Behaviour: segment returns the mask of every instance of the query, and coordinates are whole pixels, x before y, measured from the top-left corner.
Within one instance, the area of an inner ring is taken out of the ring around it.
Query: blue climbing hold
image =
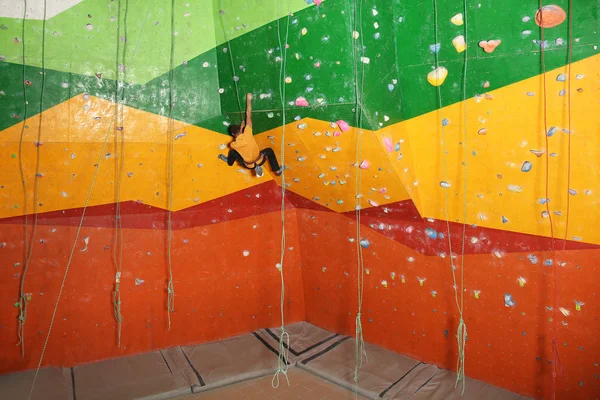
[[[528,161],[525,161],[522,166],[521,169],[522,172],[527,172],[531,171],[532,167],[532,163]]]
[[[437,239],[438,234],[437,233],[434,229],[430,228],[426,228],[425,231],[426,235],[431,239]]]

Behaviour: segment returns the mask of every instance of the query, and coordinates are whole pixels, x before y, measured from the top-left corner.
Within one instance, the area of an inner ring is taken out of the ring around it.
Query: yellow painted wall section
[[[286,163],[290,169],[287,175],[291,190],[305,197],[313,199],[320,204],[338,212],[353,211],[356,205],[356,140],[358,130],[353,128],[345,132],[328,122],[308,118],[286,125]],[[363,130],[362,139],[362,149],[358,157],[361,163],[366,160],[368,167],[361,170],[361,191],[363,195],[362,208],[376,205],[396,202],[410,198],[397,175],[395,170],[373,132],[368,130]],[[260,134],[274,137],[270,144],[279,154],[280,144],[279,139],[281,128]],[[296,177],[300,182],[293,182]]]
[[[545,133],[543,113],[543,79],[541,75],[466,101],[468,146],[467,223],[506,230],[546,236],[550,236],[549,219],[541,214],[546,208],[539,200],[545,198],[546,154],[539,157],[530,151],[545,151]],[[567,89],[567,83],[556,80],[559,74],[569,74],[566,67],[547,72],[547,129],[555,132],[549,139],[549,203],[556,236],[562,238],[565,233],[567,196],[571,197],[570,216],[571,221],[587,220],[586,224],[570,223],[567,238],[592,243],[600,243],[600,233],[596,228],[600,222],[597,215],[590,214],[597,220],[590,221],[589,210],[597,208],[600,189],[600,173],[590,168],[590,163],[600,159],[600,108],[598,89],[600,85],[600,55],[572,64],[571,69],[571,184],[567,186],[568,152],[568,135],[567,94],[560,96],[559,91]],[[444,192],[448,192],[448,209],[450,221],[462,221],[464,180],[463,151],[463,103],[459,103],[395,125],[391,130],[395,138],[408,138],[413,156],[419,190],[424,201],[417,203],[423,216],[444,219],[446,206]],[[442,132],[442,119],[447,119],[449,124],[444,128],[447,156],[445,173],[441,148]],[[399,169],[411,167],[407,159],[396,161]],[[522,172],[523,164],[528,161],[533,166],[529,172]],[[446,180],[451,186],[445,189],[439,184]]]
[[[38,212],[44,212],[83,207],[97,162],[101,156],[99,174],[88,205],[110,204],[116,201],[116,165],[115,142],[114,117],[114,103],[93,97],[85,99],[81,95],[42,113],[42,134],[40,152],[40,170],[38,202]],[[174,189],[173,210],[183,209],[267,181],[270,177],[257,178],[240,167],[229,167],[216,157],[221,152],[226,153],[227,136],[201,128],[175,121],[174,142]],[[121,201],[138,201],[161,208],[168,208],[167,157],[167,118],[130,108],[124,107],[124,150],[123,183],[121,190]],[[24,214],[23,193],[19,169],[19,141],[22,125],[18,124],[1,132],[6,139],[0,145],[0,150],[5,156],[0,159],[0,167],[5,174],[4,187],[0,194],[0,218]],[[28,190],[28,212],[33,212],[34,182],[39,115],[27,120],[23,148],[24,171]],[[108,132],[108,140],[103,152],[102,146]]]

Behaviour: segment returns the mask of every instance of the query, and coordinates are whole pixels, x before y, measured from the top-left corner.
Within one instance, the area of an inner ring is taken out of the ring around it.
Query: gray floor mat
[[[413,395],[409,397],[395,397],[395,399],[426,400],[479,400],[483,399],[488,400],[530,400],[528,398],[495,386],[470,378],[466,378],[466,384],[464,396],[461,396],[462,390],[462,382],[455,389],[456,378],[456,374],[447,370],[439,370],[439,372]]]
[[[193,392],[198,392],[215,388],[233,383],[274,373],[277,368],[278,352],[278,347],[274,347],[267,343],[259,333],[251,333],[220,341],[196,346],[187,346],[182,348],[187,360],[197,374],[201,384],[192,388]]]
[[[284,342],[284,346],[288,349],[287,353],[288,359],[291,365],[295,365],[300,358],[306,358],[321,351],[342,336],[325,330],[306,322],[299,322],[286,326],[285,330],[289,335],[289,347]],[[264,340],[274,348],[279,349],[279,344],[280,328],[274,328],[270,329],[263,329],[257,332]]]
[[[420,386],[437,374],[439,368],[392,352],[373,345],[366,344],[367,358],[358,373],[359,393],[371,399],[392,399],[403,393],[411,394],[417,391]],[[348,389],[354,390],[355,340],[348,337],[340,337],[326,348],[308,357],[299,359],[298,366]]]
[[[167,399],[182,395],[191,393],[191,387],[200,385],[198,379],[186,360],[181,348],[172,348],[164,350],[94,363],[73,368],[75,380],[75,392],[78,400],[126,400],[135,399],[154,400]]]
[[[37,379],[32,397],[32,400],[73,400],[73,391],[71,370],[67,368],[45,368],[40,370]],[[27,399],[33,382],[35,370],[29,371],[0,375],[0,398],[13,400]]]

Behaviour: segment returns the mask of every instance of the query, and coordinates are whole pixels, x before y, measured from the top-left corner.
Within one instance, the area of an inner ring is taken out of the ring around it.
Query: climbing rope
[[[553,303],[553,335],[551,341],[552,354],[553,358],[552,367],[552,398],[556,399],[556,377],[564,372],[564,368],[559,353],[557,334],[558,330],[557,315],[559,292],[557,273],[557,269],[559,263],[556,257],[554,227],[549,205],[549,142],[547,116],[547,89],[545,59],[545,31],[543,19],[543,1],[539,0],[539,15],[541,58],[541,62],[543,85],[543,117],[545,144],[545,155],[546,159],[545,168],[545,205],[546,211],[549,221],[551,240],[551,248],[553,259],[553,286],[554,290]],[[569,44],[567,72],[567,92],[568,133],[567,204],[567,216],[562,251],[565,251],[568,232],[568,218],[570,210],[570,181],[571,173],[570,169],[571,149],[571,76],[572,50],[572,1],[569,0],[569,20],[568,24]]]
[[[281,285],[280,305],[281,321],[277,369],[272,379],[272,388],[278,388],[280,383],[280,374],[284,374],[288,387],[290,384],[288,374],[288,364],[287,364],[289,344],[289,335],[285,330],[285,318],[284,314],[285,300],[285,283],[283,270],[286,247],[285,216],[285,194],[286,190],[285,173],[285,141],[286,119],[286,95],[285,78],[287,62],[287,49],[289,36],[290,14],[291,10],[290,0],[287,0],[287,20],[285,36],[285,45],[281,42],[280,15],[280,1],[278,1],[277,21],[278,41],[280,53],[281,63],[279,79],[279,87],[282,110],[282,129],[280,153],[280,158],[282,167],[281,182],[282,193],[281,198],[281,239],[280,260],[277,266],[280,275]]]
[[[365,49],[363,40],[362,23],[362,10],[363,2],[360,0],[359,7],[357,8],[356,0],[354,0],[354,15],[352,36],[354,40],[353,45],[353,68],[355,87],[355,114],[356,118],[355,122],[358,129],[356,140],[356,156],[355,160],[356,174],[356,194],[355,199],[356,235],[355,239],[357,256],[357,311],[355,323],[355,357],[354,380],[354,388],[355,398],[358,398],[358,375],[359,371],[367,357],[364,339],[362,323],[362,310],[364,291],[364,279],[365,271],[363,253],[361,242],[362,177],[360,165],[362,161],[362,145],[363,129],[362,125],[363,109],[362,99],[364,94],[364,60]],[[358,72],[357,41],[354,32],[358,32],[360,40],[361,58],[361,79],[359,84]]]
[[[175,0],[171,1],[171,31],[170,54],[169,77],[169,94],[168,99],[169,103],[168,124],[167,141],[168,157],[167,161],[168,165],[168,189],[169,193],[167,226],[168,230],[168,241],[167,254],[169,278],[167,288],[167,305],[168,329],[170,332],[171,326],[171,312],[174,312],[174,300],[175,292],[173,280],[172,259],[172,219],[173,197],[173,173],[174,151],[174,131],[173,108],[173,93],[174,45],[174,41],[175,33],[174,29],[175,7]]]
[[[19,309],[18,323],[19,323],[17,335],[18,339],[17,346],[21,345],[21,356],[24,357],[25,353],[25,325],[27,318],[27,310],[30,298],[25,292],[25,281],[32,257],[34,244],[37,231],[40,166],[40,153],[42,132],[43,108],[46,76],[45,65],[45,43],[47,0],[44,0],[43,7],[42,36],[41,61],[42,78],[41,78],[40,101],[38,132],[36,144],[36,167],[34,181],[34,194],[33,198],[34,220],[32,230],[31,239],[29,243],[28,210],[28,193],[23,164],[23,146],[25,130],[27,125],[28,103],[27,97],[25,39],[25,32],[27,12],[27,0],[24,0],[24,5],[22,27],[22,50],[23,78],[22,76],[24,99],[24,108],[23,123],[21,129],[19,144],[19,167],[24,199],[24,217],[25,221],[24,238],[24,261],[23,270],[21,275],[19,301],[15,304]]]
[[[117,4],[118,8],[117,15],[116,75],[115,86],[115,116],[116,120],[114,142],[115,142],[116,181],[115,234],[113,244],[113,262],[116,268],[114,289],[113,294],[113,311],[114,317],[117,322],[117,342],[119,349],[121,346],[121,337],[122,323],[124,319],[121,310],[122,303],[120,289],[122,270],[123,252],[122,222],[120,209],[121,197],[121,189],[124,165],[124,149],[125,143],[124,120],[124,112],[126,72],[125,58],[126,52],[127,40],[123,43],[123,51],[121,56],[121,0]],[[124,37],[127,39],[127,27],[128,1],[126,0],[123,25],[124,25]],[[119,135],[121,143],[121,148],[119,151]],[[123,72],[121,76],[121,68]]]
[[[453,285],[455,297],[455,301],[459,314],[460,318],[456,336],[458,349],[457,366],[457,378],[455,384],[456,388],[461,380],[462,382],[462,390],[461,394],[464,394],[466,385],[465,376],[465,351],[467,336],[467,329],[463,314],[464,308],[464,270],[465,248],[467,204],[468,159],[467,124],[467,111],[466,106],[467,92],[468,47],[467,45],[464,53],[462,98],[463,110],[463,159],[464,167],[463,196],[463,228],[461,241],[460,288],[458,287],[456,275],[456,268],[453,258],[453,250],[449,220],[449,197],[447,189],[444,191],[445,207],[445,216],[448,242],[450,263],[453,279]],[[441,138],[443,158],[443,175],[445,182],[447,179],[447,156],[446,139],[444,123],[442,123],[441,130]],[[439,43],[438,32],[439,25],[438,20],[438,7],[437,0],[433,0],[434,14],[434,20],[435,44]],[[437,105],[441,117],[443,109],[443,104],[440,85],[437,85]],[[464,19],[465,43],[468,43],[467,38],[467,2],[463,1],[463,7]],[[435,69],[439,68],[439,56],[437,51],[434,52],[435,64]],[[460,296],[457,294],[460,289]]]

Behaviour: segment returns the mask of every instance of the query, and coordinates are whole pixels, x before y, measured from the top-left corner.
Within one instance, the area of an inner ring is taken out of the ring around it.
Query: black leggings
[[[273,172],[279,171],[280,167],[276,156],[274,152],[271,148],[267,148],[260,151],[263,159],[258,165],[262,165],[268,160],[270,166]],[[243,166],[249,169],[255,169],[256,166],[251,168],[247,166],[241,155],[235,150],[230,150],[228,156],[228,165],[231,166],[237,161]]]

